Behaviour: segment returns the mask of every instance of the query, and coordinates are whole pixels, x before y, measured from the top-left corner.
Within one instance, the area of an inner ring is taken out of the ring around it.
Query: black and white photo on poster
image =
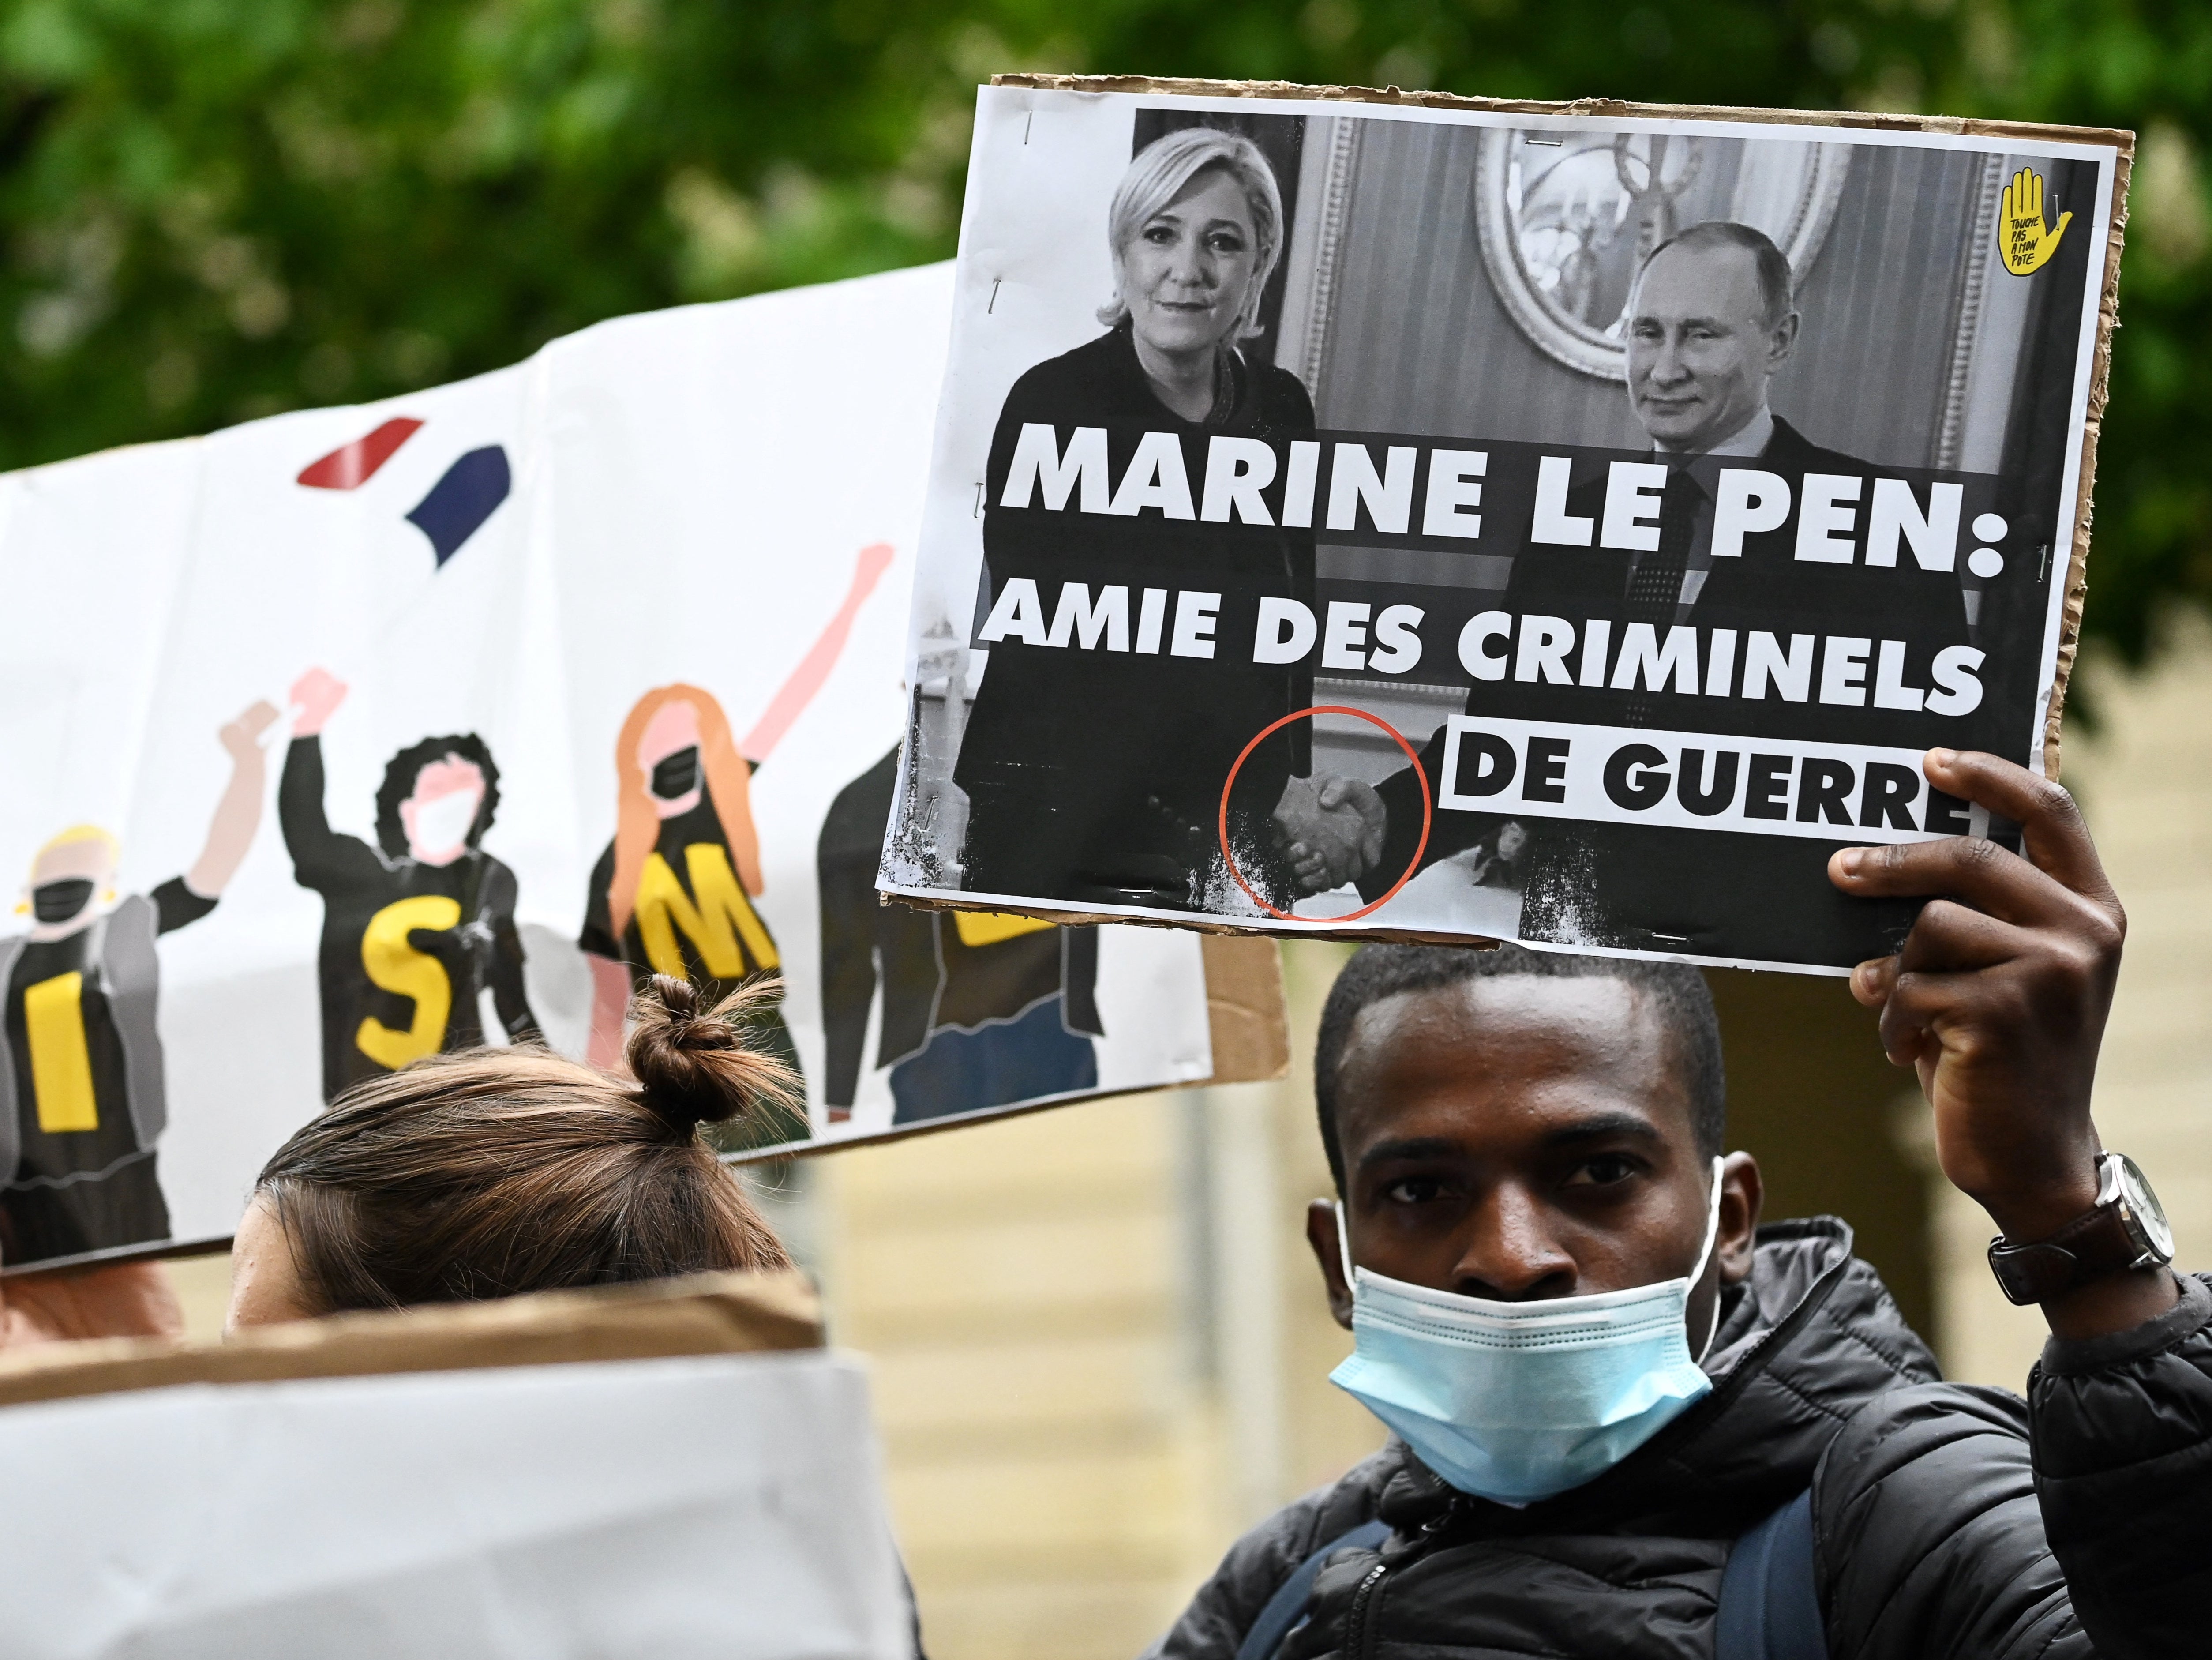
[[[998,86],[982,89],[912,626],[910,731],[879,881],[886,892],[924,900],[1275,929],[1457,936],[1832,971],[1893,948],[1912,909],[1841,897],[1823,873],[1837,846],[2008,830],[1929,788],[1917,757],[1938,745],[2040,764],[2081,516],[2080,477],[2120,136],[1835,129],[1745,119],[1654,119]]]

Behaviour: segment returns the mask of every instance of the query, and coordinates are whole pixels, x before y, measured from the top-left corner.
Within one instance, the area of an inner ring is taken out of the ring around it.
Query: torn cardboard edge
[[[526,1294],[496,1300],[343,1315],[252,1328],[216,1341],[136,1338],[59,1342],[0,1352],[0,1407],[188,1384],[228,1384],[820,1348],[824,1333],[818,1296],[803,1274],[783,1270],[701,1274],[653,1282]]]
[[[992,76],[991,86],[1079,93],[1332,101],[1569,118],[1666,120],[1708,120],[2062,143],[2109,148],[2115,152],[2114,189],[2108,218],[2106,262],[2085,410],[2073,533],[2043,745],[2044,770],[2052,781],[2059,775],[2061,723],[2067,685],[2076,658],[2085,598],[2097,445],[2107,398],[2112,332],[2117,324],[2117,295],[2136,135],[2130,131],[2014,121],[1858,111],[1802,111],[1694,105],[1650,104],[1607,98],[1551,100],[1500,99],[1404,89],[1127,76],[1085,76],[1018,73]],[[1366,934],[1344,929],[1329,937],[1421,940],[1431,937],[1402,933]],[[992,909],[1010,909],[1001,899]]]
[[[1328,918],[1299,918],[1300,929],[1255,918],[1249,922],[1206,914],[1176,918],[1085,911],[1079,909],[1044,909],[1041,901],[1027,907],[1016,897],[1000,896],[988,901],[990,909],[1007,914],[1032,915],[1063,926],[1107,926],[1151,927],[1202,934],[1209,948],[1236,942],[1276,941],[1310,937],[1328,941],[1447,946],[1480,950],[1492,949],[1505,942],[1468,934],[1415,928],[1342,923]],[[969,902],[902,890],[878,890],[881,901],[921,910],[962,911],[982,908]],[[1245,1080],[1218,1077],[1190,1085]],[[1282,1077],[1280,1071],[1265,1076]]]

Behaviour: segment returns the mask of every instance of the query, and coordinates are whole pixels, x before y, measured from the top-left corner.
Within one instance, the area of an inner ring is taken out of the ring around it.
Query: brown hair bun
[[[686,1137],[703,1123],[724,1122],[765,1110],[771,1117],[795,1111],[800,1098],[799,1078],[787,1061],[757,1046],[747,1031],[770,1015],[781,988],[772,980],[757,980],[734,989],[711,1009],[703,1007],[699,989],[686,980],[657,973],[637,994],[632,1004],[633,1025],[624,1049],[628,1067],[637,1080],[640,1101]]]

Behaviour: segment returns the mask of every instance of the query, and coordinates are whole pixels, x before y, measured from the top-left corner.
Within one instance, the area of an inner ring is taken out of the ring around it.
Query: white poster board
[[[909,1660],[913,1622],[884,1499],[864,1373],[851,1359],[811,1353],[711,1356],[139,1390],[0,1409],[0,1456],[12,1500],[0,1521],[0,1656],[9,1660],[231,1660],[239,1656],[313,1655],[336,1660],[405,1655],[592,1660]]]
[[[0,586],[14,622],[0,645],[0,863],[21,886],[16,915],[0,926],[0,1269],[43,1267],[228,1237],[256,1171],[287,1135],[348,1085],[443,1048],[541,1037],[563,1053],[613,1063],[629,987],[657,967],[719,988],[774,970],[786,994],[762,1036],[793,1058],[808,1085],[805,1121],[738,1126],[723,1149],[738,1157],[903,1133],[1037,1103],[1207,1079],[1214,1071],[1200,940],[1148,928],[1057,929],[1021,919],[946,918],[879,905],[873,884],[906,710],[902,646],[953,278],[944,266],[611,322],[554,343],[521,366],[374,406],[316,410],[0,477]]]
[[[2078,617],[2093,457],[2086,417],[2100,390],[2129,134],[1887,117],[1844,126],[1788,112],[1578,106],[1261,86],[1027,76],[981,92],[911,629],[913,774],[884,854],[884,891],[933,903],[1294,933],[1467,939],[1833,973],[1894,949],[1916,908],[1840,896],[1824,876],[1830,853],[1854,842],[2008,833],[1927,783],[1919,757],[1941,745],[2045,766]]]

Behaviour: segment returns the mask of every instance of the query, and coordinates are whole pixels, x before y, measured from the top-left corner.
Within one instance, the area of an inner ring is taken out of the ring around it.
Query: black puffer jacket
[[[1814,1491],[1817,1581],[1833,1660],[2125,1660],[2212,1651],[2212,1291],[2190,1279],[2176,1310],[2136,1331],[2088,1343],[2051,1343],[2030,1381],[2029,1402],[2001,1389],[1947,1384],[1870,1268],[1851,1257],[1850,1229],[1830,1218],[1762,1228],[1751,1280],[1729,1292],[1708,1369],[1717,1388],[1628,1460],[1586,1487],[1518,1511],[1454,1493],[1395,1441],[1335,1485],[1295,1502],[1239,1541],[1149,1660],[1229,1660],[1269,1595],[1316,1548],[1378,1515],[1395,1530],[1381,1549],[1342,1551],[1324,1569],[1285,1657],[1374,1660],[1711,1656],[1721,1576],[1733,1539],[1810,1483]]]

